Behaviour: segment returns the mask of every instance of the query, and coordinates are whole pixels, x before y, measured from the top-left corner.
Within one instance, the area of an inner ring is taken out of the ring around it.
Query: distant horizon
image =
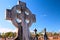
[[[11,32],[16,32],[17,34],[18,30],[17,28],[13,30],[8,28],[0,28],[0,33],[4,33]],[[44,33],[44,29],[42,30],[39,32],[38,31],[37,29],[37,33],[40,33],[40,32]],[[47,31],[46,29],[46,33],[47,32],[55,33],[55,32],[51,31]],[[34,30],[33,30],[29,32],[34,32]],[[56,32],[57,33],[60,33],[60,31]]]

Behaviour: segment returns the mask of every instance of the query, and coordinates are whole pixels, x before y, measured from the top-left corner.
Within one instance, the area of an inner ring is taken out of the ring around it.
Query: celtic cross
[[[19,29],[19,26],[22,26],[23,38],[23,40],[30,40],[29,37],[30,37],[29,28],[30,27],[32,23],[36,22],[36,19],[34,14],[32,14],[30,10],[26,7],[26,3],[19,1],[19,4],[14,6],[14,7],[11,8],[13,9],[6,9],[6,20],[11,20],[14,25]],[[19,33],[20,33],[20,32],[19,31]]]

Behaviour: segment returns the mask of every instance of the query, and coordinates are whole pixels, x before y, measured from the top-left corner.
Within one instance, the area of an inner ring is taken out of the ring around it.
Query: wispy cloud
[[[43,16],[47,16],[45,13]]]
[[[48,16],[45,14],[40,15],[43,17],[44,17]]]

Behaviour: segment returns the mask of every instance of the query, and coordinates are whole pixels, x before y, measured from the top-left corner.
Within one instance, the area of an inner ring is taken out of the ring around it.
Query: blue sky
[[[60,0],[22,0],[20,1],[26,2],[27,6],[31,11],[32,13],[36,15],[36,23],[33,23],[31,27],[30,26],[30,31],[33,31],[35,28],[39,31],[37,32],[41,32],[45,27],[47,30],[47,31],[52,32],[56,32],[60,31]],[[15,5],[17,5],[17,1],[19,0],[0,0],[0,33],[2,31],[6,31],[11,30],[11,31],[16,29],[14,25],[10,22],[9,23],[6,19],[5,21],[5,11],[6,9],[10,9]]]

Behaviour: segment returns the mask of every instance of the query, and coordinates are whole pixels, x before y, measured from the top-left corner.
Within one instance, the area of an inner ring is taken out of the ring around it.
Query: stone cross
[[[12,9],[6,9],[6,20],[11,20],[12,22],[15,25],[16,28],[18,28],[18,35],[20,35],[20,32],[22,36],[22,40],[30,40],[30,32],[29,32],[29,28],[31,26],[32,23],[36,22],[36,18],[35,18],[35,15],[31,13],[31,11],[26,7],[26,3],[19,1],[19,4],[14,6],[14,7],[12,7]],[[21,33],[21,30],[22,30],[22,33]],[[20,36],[18,36],[20,38]],[[20,29],[22,29],[20,30]]]
[[[44,30],[44,40],[48,40],[48,38],[46,32],[46,27]]]
[[[34,30],[35,34],[37,34],[37,29]]]
[[[34,40],[38,40],[37,33],[37,29],[33,30],[35,31],[35,35]]]

